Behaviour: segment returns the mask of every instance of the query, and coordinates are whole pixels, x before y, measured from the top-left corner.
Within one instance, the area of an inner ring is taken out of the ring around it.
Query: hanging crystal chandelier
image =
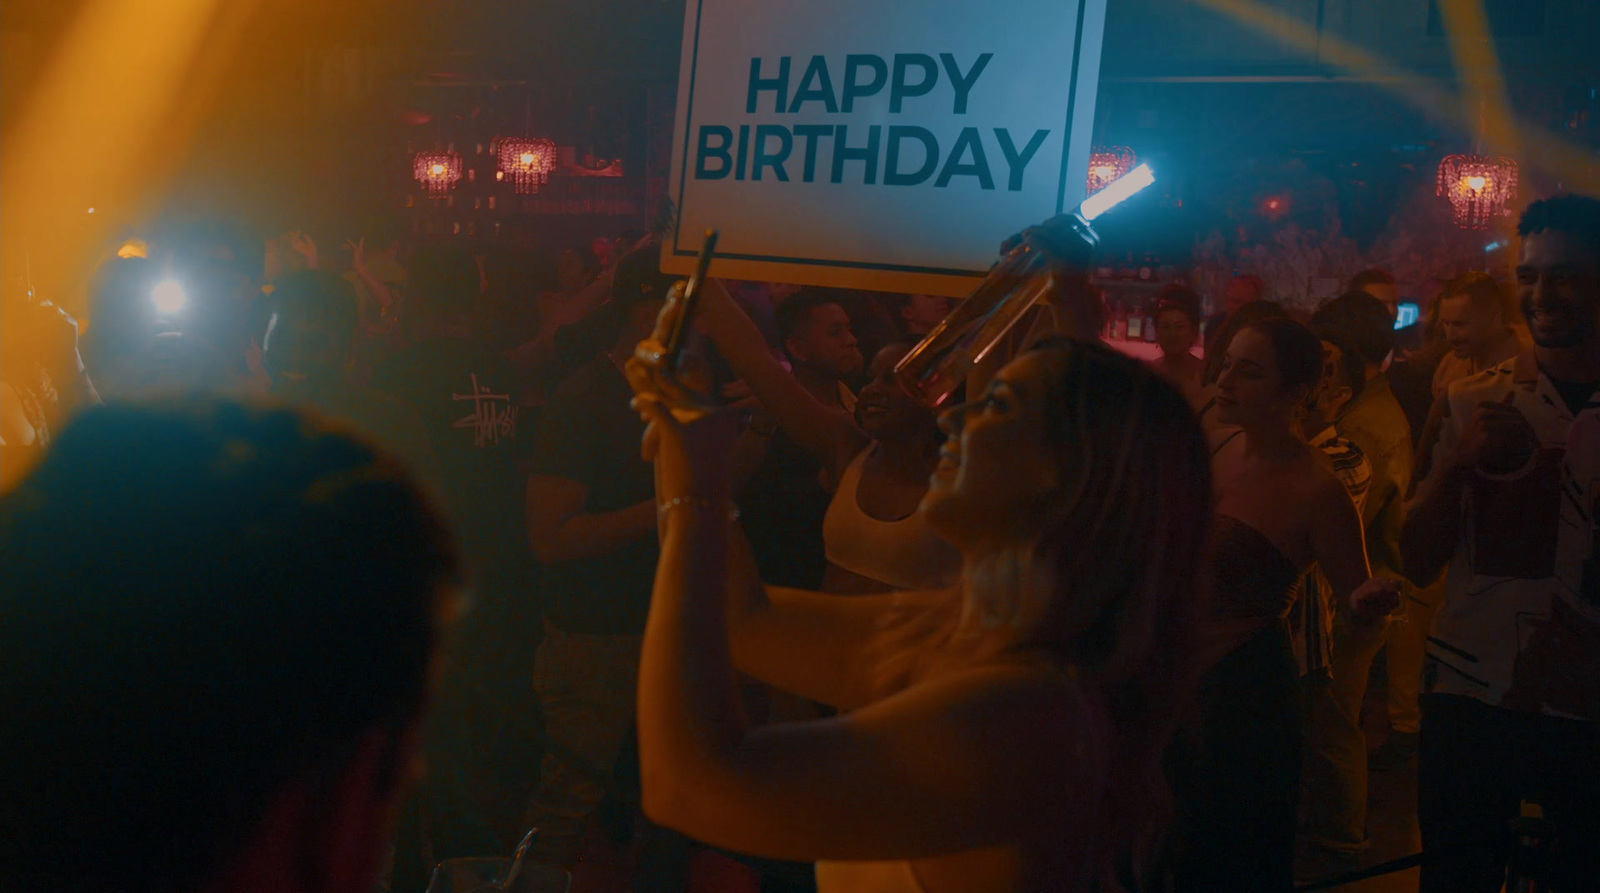
[[[548,182],[549,176],[556,166],[558,152],[556,143],[550,139],[513,137],[499,139],[498,154],[500,170],[514,183],[516,192],[520,194],[537,193],[540,186]]]
[[[463,163],[460,155],[453,151],[445,151],[425,151],[417,153],[414,159],[414,176],[426,189],[431,198],[443,198],[463,176]]]
[[[1132,149],[1120,146],[1111,147],[1094,147],[1091,153],[1087,182],[1087,195],[1094,194],[1133,169],[1138,160]]]
[[[1456,226],[1475,230],[1488,228],[1491,219],[1504,215],[1507,202],[1517,197],[1518,163],[1507,157],[1455,154],[1443,158],[1439,164],[1437,194],[1448,198],[1452,205]]]

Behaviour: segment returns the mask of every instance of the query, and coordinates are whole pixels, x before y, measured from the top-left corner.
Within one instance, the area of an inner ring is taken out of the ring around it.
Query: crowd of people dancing
[[[1160,359],[1137,360],[1102,340],[1110,322],[1085,272],[1060,259],[1052,290],[944,407],[930,409],[898,384],[895,367],[952,309],[949,299],[712,280],[702,289],[693,348],[718,381],[708,412],[637,354],[679,308],[654,235],[631,230],[543,261],[533,252],[412,241],[377,223],[335,252],[299,231],[260,241],[220,227],[153,235],[97,268],[82,329],[46,296],[5,294],[0,379],[0,875],[19,889],[161,893],[270,890],[420,893],[444,860],[518,855],[588,890],[1051,891],[1285,891],[1365,864],[1369,775],[1417,761],[1424,892],[1492,893],[1520,866],[1512,820],[1546,822],[1538,872],[1551,891],[1593,890],[1600,868],[1600,199],[1569,195],[1532,202],[1521,216],[1515,271],[1466,271],[1442,284],[1413,329],[1396,331],[1401,285],[1384,270],[1362,271],[1314,311],[1270,300],[1262,280],[1242,275],[1211,303],[1182,283],[1166,287],[1155,305]],[[1380,660],[1391,731],[1369,752],[1361,714]]]

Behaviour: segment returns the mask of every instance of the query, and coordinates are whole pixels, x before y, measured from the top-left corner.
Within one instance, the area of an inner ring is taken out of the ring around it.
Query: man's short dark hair
[[[1346,288],[1346,292],[1365,292],[1368,287],[1374,285],[1397,285],[1397,279],[1391,272],[1380,268],[1370,268],[1360,272],[1353,276]]]
[[[1320,338],[1341,345],[1341,349],[1352,350],[1368,365],[1381,364],[1393,348],[1395,338],[1392,320],[1385,305],[1378,299],[1363,291],[1352,290],[1327,302],[1312,316],[1311,326]]]
[[[61,434],[41,463],[0,502],[0,767],[0,875],[15,889],[143,893],[195,890],[229,868],[275,798],[297,783],[309,786],[314,804],[373,733],[393,732],[391,758],[400,756],[399,733],[419,717],[457,557],[442,521],[395,460],[298,412],[218,400],[100,406],[83,414]],[[397,785],[403,766],[393,765],[378,782]]]
[[[801,333],[804,328],[810,324],[813,311],[821,307],[829,305],[841,306],[837,300],[826,292],[804,289],[786,300],[776,308],[775,317],[781,341],[785,342]]]
[[[1600,199],[1580,194],[1569,194],[1533,202],[1527,207],[1519,221],[1517,233],[1523,237],[1549,230],[1568,233],[1578,238],[1593,253],[1600,259]]]
[[[1164,312],[1171,311],[1181,311],[1197,330],[1200,326],[1202,314],[1200,296],[1192,289],[1180,283],[1169,283],[1157,294],[1157,316]]]
[[[1357,349],[1345,340],[1342,332],[1331,331],[1327,328],[1319,329],[1314,320],[1311,328],[1319,338],[1335,345],[1341,353],[1336,374],[1351,391],[1352,399],[1358,397],[1363,393],[1367,379],[1365,360]]]
[[[463,249],[451,245],[437,244],[420,248],[414,252],[407,272],[406,299],[418,309],[443,314],[457,314],[469,312],[480,291],[481,275],[476,261]]]

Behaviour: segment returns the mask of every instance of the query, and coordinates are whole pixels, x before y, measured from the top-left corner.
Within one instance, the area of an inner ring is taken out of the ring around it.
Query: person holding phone
[[[710,412],[687,424],[674,419],[677,392],[646,364],[630,364],[640,412],[650,423],[644,453],[655,461],[662,550],[641,667],[639,717],[645,811],[651,818],[708,843],[759,856],[814,862],[820,891],[1085,890],[1115,886],[1118,867],[1143,864],[1168,802],[1159,760],[1189,685],[1201,600],[1197,578],[1209,526],[1210,478],[1204,439],[1182,396],[1152,370],[1099,344],[1052,338],[1000,370],[981,395],[940,415],[944,444],[918,511],[965,558],[962,578],[952,586],[845,598],[761,585],[733,512],[730,465],[739,423],[730,412]],[[736,703],[734,670],[844,711],[835,718],[751,727]]]

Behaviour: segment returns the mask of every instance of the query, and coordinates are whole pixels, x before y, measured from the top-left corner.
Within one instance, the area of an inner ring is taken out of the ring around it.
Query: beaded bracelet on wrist
[[[676,508],[688,508],[726,512],[727,521],[736,521],[740,515],[739,509],[729,500],[723,499],[706,499],[694,497],[675,497],[658,505],[658,518],[663,519]]]

